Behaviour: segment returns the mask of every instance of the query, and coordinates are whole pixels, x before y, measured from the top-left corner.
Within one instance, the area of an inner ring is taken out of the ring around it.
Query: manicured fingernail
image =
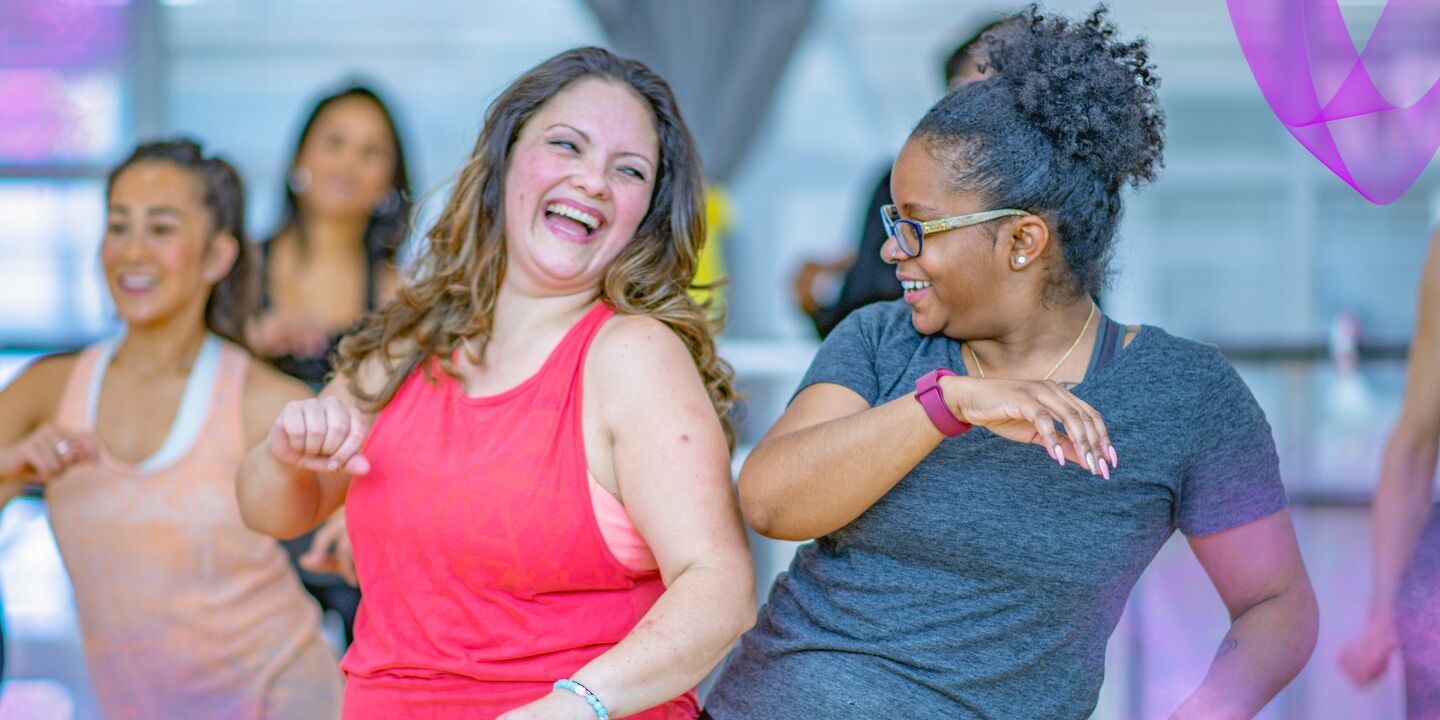
[[[1099,467],[1101,474],[1106,480],[1110,480],[1110,476],[1109,469],[1105,460],[1102,458],[1099,463]]]
[[[1087,451],[1085,456],[1087,464],[1092,474],[1096,474],[1097,470],[1095,462],[1093,453],[1088,451]]]
[[[1057,461],[1060,467],[1065,467],[1065,459],[1062,446],[1057,443],[1054,447],[1054,457]]]
[[[1113,445],[1109,445],[1107,448],[1112,467],[1118,467],[1118,457]]]
[[[328,469],[332,472],[339,469],[340,465],[338,461],[332,459],[328,464]]]

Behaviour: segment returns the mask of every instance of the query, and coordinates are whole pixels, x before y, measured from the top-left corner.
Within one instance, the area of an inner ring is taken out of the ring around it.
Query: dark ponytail
[[[173,139],[142,144],[108,175],[107,198],[119,174],[132,165],[142,162],[168,162],[187,170],[198,179],[203,189],[203,202],[211,214],[212,226],[207,245],[221,232],[231,234],[238,243],[238,254],[228,273],[212,288],[204,310],[204,321],[210,331],[244,347],[244,325],[256,310],[258,270],[254,251],[245,232],[244,219],[245,212],[243,184],[236,170],[226,161],[217,157],[206,157],[198,143],[187,139]]]

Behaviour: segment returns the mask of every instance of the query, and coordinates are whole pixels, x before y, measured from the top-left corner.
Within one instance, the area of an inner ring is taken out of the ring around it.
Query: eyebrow
[[[565,123],[557,123],[545,128],[549,130],[559,127],[568,129],[576,133],[588,144],[594,144],[589,135],[580,129]],[[653,168],[657,164],[647,156],[640,153],[627,151],[623,151],[617,154],[623,157],[633,157],[644,161]]]
[[[179,209],[167,206],[161,206],[159,207],[147,208],[144,214],[148,218],[172,218],[176,220],[183,220],[186,214]],[[118,215],[129,216],[130,212],[128,206],[112,205],[109,208],[109,213],[113,215]]]
[[[901,208],[906,211],[906,214],[911,216],[927,214],[937,216],[943,214],[941,211],[919,203],[910,203],[908,202],[901,205]]]

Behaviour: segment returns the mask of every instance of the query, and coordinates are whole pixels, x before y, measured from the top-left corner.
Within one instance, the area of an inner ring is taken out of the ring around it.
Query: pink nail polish
[[[1108,454],[1110,458],[1112,467],[1118,467],[1118,456],[1112,444],[1107,447]]]
[[[1107,481],[1110,480],[1110,476],[1109,469],[1107,465],[1106,460],[1102,458],[1099,462],[1099,469],[1101,474]]]
[[[1054,446],[1054,457],[1057,461],[1060,467],[1065,467],[1065,459],[1062,446],[1058,444]]]

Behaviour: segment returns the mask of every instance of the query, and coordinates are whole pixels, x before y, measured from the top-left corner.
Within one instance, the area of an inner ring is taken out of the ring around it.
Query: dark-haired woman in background
[[[408,227],[410,188],[402,144],[393,117],[384,102],[370,89],[356,85],[320,99],[304,123],[287,173],[282,226],[264,246],[261,305],[264,313],[248,328],[252,349],[282,371],[320,390],[330,373],[330,361],[342,331],[393,296],[399,283],[395,257]],[[353,625],[358,602],[343,511],[321,530],[284,543],[298,561],[303,583],[325,609],[335,611],[343,622],[346,644],[353,638]]]
[[[267,435],[274,417],[287,402],[310,396],[306,387],[251,359],[242,346],[242,327],[254,300],[252,251],[246,245],[242,187],[232,167],[185,140],[143,144],[109,177],[107,226],[100,251],[105,277],[126,334],[73,355],[44,358],[27,369],[0,395],[0,499],[9,499],[23,482],[43,485],[52,529],[75,591],[77,611],[94,688],[105,718],[325,718],[339,715],[340,676],[332,655],[318,634],[318,615],[275,542],[242,525],[232,480],[247,447]]]
[[[287,173],[284,214],[280,228],[265,245],[262,284],[264,312],[249,330],[255,353],[271,359],[276,367],[319,390],[331,370],[328,356],[340,334],[364,314],[392,298],[399,283],[394,257],[406,234],[411,191],[400,136],[389,109],[372,90],[358,85],[320,99],[304,123]]]
[[[1231,614],[1232,624],[1203,683],[1174,714],[1178,718],[1249,718],[1303,667],[1316,641],[1317,610],[1287,510],[1270,428],[1246,386],[1215,348],[1173,336],[1156,327],[1125,327],[1098,312],[1091,299],[1102,287],[1121,210],[1121,188],[1151,180],[1162,153],[1162,124],[1144,41],[1121,43],[1101,10],[1078,23],[1029,10],[1018,28],[990,41],[995,75],[956,90],[927,113],[895,161],[885,256],[906,288],[903,301],[872,305],[851,315],[824,343],[790,407],[748,458],[740,478],[742,508],[753,527],[772,538],[818,540],[801,548],[706,702],[715,720],[841,717],[970,718],[1086,718],[1097,704],[1107,642],[1135,581],[1174,529],[1183,531]]]

